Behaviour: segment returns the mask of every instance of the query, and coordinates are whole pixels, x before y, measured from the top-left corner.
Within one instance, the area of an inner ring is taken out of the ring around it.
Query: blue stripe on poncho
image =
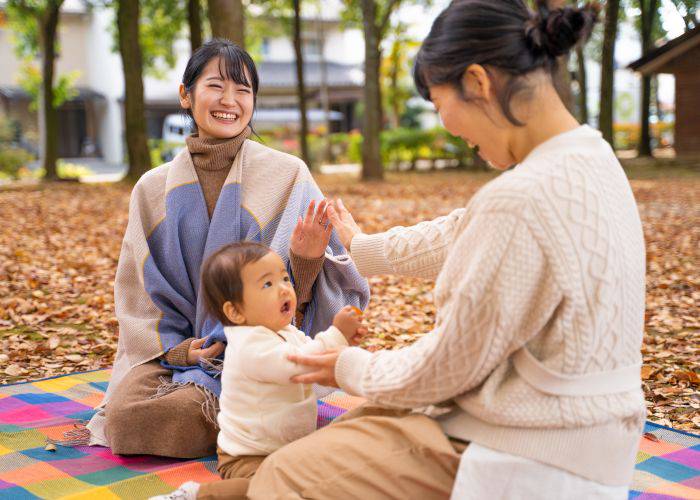
[[[144,283],[146,291],[163,314],[157,330],[165,353],[189,337],[209,337],[205,346],[217,341],[225,341],[222,325],[206,317],[200,289],[200,267],[205,258],[225,244],[241,241],[255,241],[263,243],[278,253],[289,266],[288,255],[290,238],[299,216],[303,215],[310,201],[323,199],[323,195],[313,182],[304,181],[295,184],[290,193],[285,209],[262,228],[254,216],[242,204],[242,185],[233,183],[223,187],[210,222],[201,188],[198,183],[184,184],[171,190],[166,197],[166,217],[147,237],[150,253],[144,264]],[[366,280],[360,276],[334,233],[326,252],[326,260],[314,286],[313,298],[307,309],[301,329],[312,336],[330,325],[334,314],[345,305],[350,304],[364,309],[368,303],[369,291]],[[202,386],[218,396],[221,390],[217,371],[209,366],[173,366],[163,362],[163,366],[173,370],[173,382],[181,384],[192,383]]]

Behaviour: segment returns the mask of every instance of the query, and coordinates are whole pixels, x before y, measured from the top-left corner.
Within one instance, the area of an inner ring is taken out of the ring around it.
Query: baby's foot
[[[198,482],[189,481],[184,483],[176,490],[166,495],[161,495],[152,497],[148,500],[196,500],[198,491],[200,486]]]

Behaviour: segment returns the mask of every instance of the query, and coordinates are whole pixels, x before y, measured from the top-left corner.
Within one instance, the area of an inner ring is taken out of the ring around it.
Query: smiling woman
[[[246,52],[235,46],[228,46],[223,50],[213,45],[204,50],[194,54],[183,76],[179,91],[181,105],[193,119],[199,137],[203,139],[226,139],[237,136],[243,132],[250,122],[255,106],[259,83],[256,69],[253,61]]]
[[[249,140],[259,83],[256,67],[249,54],[228,40],[213,39],[196,50],[186,66],[179,90],[180,104],[193,121],[194,133],[186,138],[187,147],[171,161],[152,170],[141,178],[132,191],[129,218],[115,281],[115,309],[120,328],[118,349],[110,384],[101,409],[88,426],[91,444],[109,445],[116,454],[149,454],[176,457],[201,457],[216,450],[216,409],[221,391],[220,368],[223,356],[225,337],[221,322],[207,314],[200,284],[200,269],[205,259],[227,244],[243,241],[258,241],[281,257],[299,300],[279,307],[286,321],[298,317],[299,329],[309,336],[329,327],[335,314],[345,305],[366,306],[369,293],[367,283],[356,270],[336,236],[319,247],[310,245],[294,230],[315,199],[323,207],[323,196],[302,160]]]

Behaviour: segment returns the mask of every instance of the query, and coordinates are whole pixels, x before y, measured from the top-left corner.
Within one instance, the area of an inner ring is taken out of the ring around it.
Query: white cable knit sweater
[[[643,394],[634,370],[641,362],[645,290],[645,251],[641,223],[630,186],[616,157],[597,131],[584,126],[552,138],[534,149],[520,165],[490,182],[477,193],[466,207],[443,217],[408,228],[398,227],[377,235],[356,235],[350,252],[362,275],[389,273],[437,279],[434,296],[438,311],[434,331],[402,350],[371,353],[358,348],[344,349],[337,363],[336,378],[344,390],[382,404],[410,408],[454,400],[458,408],[440,420],[447,434],[488,447],[550,464],[603,484],[622,485],[630,483],[644,416]],[[529,384],[513,366],[513,355],[523,346],[561,379],[601,375],[613,385],[615,374],[602,373],[626,368],[632,375],[632,388],[613,394],[589,396],[607,384],[587,383],[592,392],[574,396],[546,393]]]

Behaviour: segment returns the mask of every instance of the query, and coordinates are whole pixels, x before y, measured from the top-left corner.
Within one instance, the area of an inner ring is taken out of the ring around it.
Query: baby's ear
[[[224,303],[222,308],[225,315],[233,324],[237,325],[241,325],[245,323],[246,319],[239,307],[228,301]]]

